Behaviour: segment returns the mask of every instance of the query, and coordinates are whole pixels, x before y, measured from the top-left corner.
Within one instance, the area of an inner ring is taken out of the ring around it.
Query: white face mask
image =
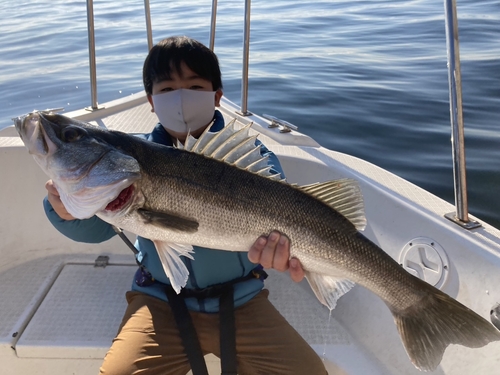
[[[160,122],[165,129],[178,133],[183,133],[194,132],[207,125],[213,119],[215,107],[215,92],[183,89],[178,89],[173,91],[157,94],[152,96],[154,110]]]

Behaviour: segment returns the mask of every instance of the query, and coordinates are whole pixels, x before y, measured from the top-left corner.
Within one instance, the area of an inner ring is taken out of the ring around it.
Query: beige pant
[[[168,303],[138,292],[127,292],[128,306],[117,336],[113,341],[112,345],[105,358],[100,373],[106,375],[129,375],[133,374],[152,375],[185,375],[190,368],[172,312]],[[269,292],[264,290],[249,302],[235,309],[237,362],[239,375],[264,374],[283,374],[314,375],[327,373],[322,361],[316,353],[288,323],[267,299]],[[212,353],[220,358],[219,337],[219,314],[191,312],[192,319],[204,354]]]

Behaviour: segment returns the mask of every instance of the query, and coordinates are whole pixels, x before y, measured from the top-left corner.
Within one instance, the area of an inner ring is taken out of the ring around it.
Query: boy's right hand
[[[277,231],[272,231],[269,236],[262,236],[258,238],[249,250],[248,255],[248,259],[253,263],[260,264],[265,268],[272,268],[282,272],[288,270],[293,281],[300,282],[305,276],[305,272],[299,260],[294,257],[290,258],[290,241],[286,236]]]
[[[59,194],[52,180],[48,180],[45,185],[48,192],[48,200],[59,217],[65,220],[76,220],[66,209],[60,198]]]

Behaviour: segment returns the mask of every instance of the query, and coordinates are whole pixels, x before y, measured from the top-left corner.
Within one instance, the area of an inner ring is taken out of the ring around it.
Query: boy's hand
[[[273,268],[279,271],[284,271],[289,270],[292,281],[299,282],[304,278],[305,274],[299,260],[295,258],[290,259],[290,241],[286,236],[274,230],[268,237],[263,236],[259,237],[249,250],[248,255],[249,260],[254,263],[260,263],[265,268]]]
[[[54,210],[59,216],[61,218],[65,220],[76,220],[66,209],[60,198],[58,191],[54,185],[52,180],[48,180],[45,185],[48,192],[48,200],[51,204]]]

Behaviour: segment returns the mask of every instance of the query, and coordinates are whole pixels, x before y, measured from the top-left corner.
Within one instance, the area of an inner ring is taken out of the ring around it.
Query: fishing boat
[[[47,178],[28,153],[14,128],[8,127],[0,131],[0,168],[2,172],[0,232],[3,240],[0,247],[0,374],[5,375],[34,374],[96,374],[116,332],[126,306],[124,295],[128,290],[137,266],[133,254],[118,237],[99,245],[74,242],[59,234],[45,217],[42,206]],[[363,193],[367,223],[364,235],[384,249],[408,271],[450,295],[488,320],[500,300],[500,230],[468,214],[465,169],[456,5],[454,0],[445,0],[455,191],[455,206],[395,175],[364,160],[320,146],[315,140],[299,132],[295,125],[270,115],[251,113],[247,107],[248,67],[250,28],[250,0],[245,1],[244,43],[241,106],[223,97],[220,109],[228,123],[233,118],[241,128],[250,123],[261,141],[278,156],[289,182],[301,185],[344,178],[357,179]],[[265,286],[270,290],[270,300],[324,360],[329,374],[369,375],[409,375],[421,373],[411,363],[403,347],[391,314],[382,300],[367,290],[357,286],[340,299],[336,308],[331,312],[318,301],[306,282],[293,283],[287,274],[270,272]],[[87,0],[91,89],[90,107],[66,113],[70,117],[102,127],[134,134],[150,132],[157,120],[143,92],[102,104],[97,103],[92,0]],[[500,357],[500,342],[476,349],[453,345],[448,347],[440,364],[433,374],[448,375],[497,374]],[[214,47],[217,10],[217,1],[213,0],[211,17],[210,48]],[[220,373],[219,359],[209,354],[205,359],[211,375]],[[149,1],[145,0],[148,46],[153,46]]]

